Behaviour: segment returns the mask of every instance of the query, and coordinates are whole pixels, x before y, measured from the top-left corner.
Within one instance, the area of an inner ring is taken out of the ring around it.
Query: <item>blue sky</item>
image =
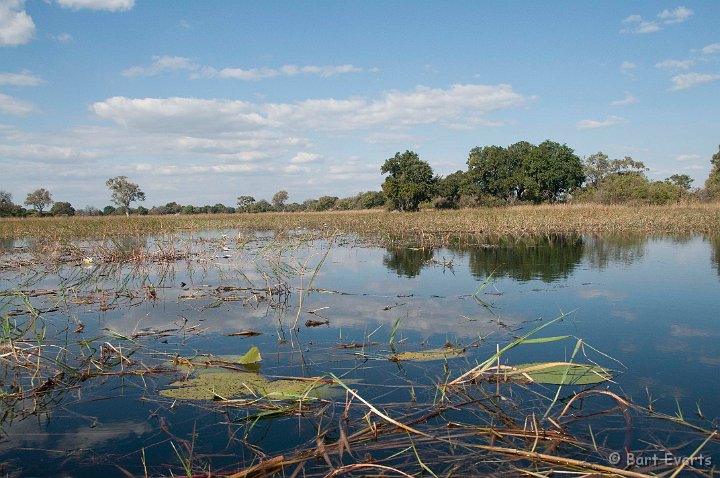
[[[701,187],[720,141],[720,36],[717,32],[720,2],[608,1],[599,2],[323,1],[0,0],[0,189],[11,192],[17,204],[39,186],[50,190],[55,200],[100,207],[110,203],[105,179],[122,174],[142,186],[148,207],[168,202],[234,205],[239,194],[269,199],[280,188],[289,191],[291,203],[326,194],[344,197],[381,187],[380,165],[398,151],[413,149],[441,175],[465,168],[468,153],[474,146],[507,145],[523,140],[538,143],[548,139],[568,144],[581,158],[601,150],[613,158],[628,156],[646,162],[651,178],[662,179],[676,173],[688,173]]]

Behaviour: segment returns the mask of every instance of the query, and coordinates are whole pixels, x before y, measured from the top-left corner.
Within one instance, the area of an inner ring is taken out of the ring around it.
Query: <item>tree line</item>
[[[444,177],[435,174],[431,166],[412,151],[399,152],[384,162],[380,171],[385,177],[380,191],[362,192],[350,197],[323,196],[298,203],[288,203],[289,193],[281,189],[269,200],[240,195],[235,206],[219,204],[202,206],[184,205],[173,202],[148,209],[140,205],[133,209],[130,204],[145,201],[145,193],[125,176],[117,176],[106,181],[113,203],[100,210],[90,206],[76,210],[68,201],[53,201],[51,192],[41,188],[27,194],[24,204],[28,209],[13,203],[11,194],[0,189],[0,216],[19,216],[128,215],[132,213],[143,215],[290,212],[384,208],[403,211],[415,211],[421,208],[454,208],[509,205],[518,203],[591,202],[607,204],[669,204],[687,201],[703,201],[720,199],[720,148],[711,158],[711,171],[702,188],[692,188],[692,178],[685,174],[674,174],[662,181],[652,181],[646,175],[647,169],[643,163],[627,156],[621,159],[611,159],[601,151],[581,160],[568,145],[548,140],[538,145],[523,141],[505,147],[493,146],[475,147],[469,152],[466,170],[459,170]]]

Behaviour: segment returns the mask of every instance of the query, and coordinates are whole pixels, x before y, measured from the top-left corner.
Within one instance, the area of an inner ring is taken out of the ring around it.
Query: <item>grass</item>
[[[436,246],[464,240],[476,242],[486,237],[550,234],[650,234],[655,235],[720,234],[720,204],[696,204],[681,206],[551,205],[440,211],[424,211],[416,213],[400,213],[375,210],[363,211],[308,213],[280,213],[180,216],[89,217],[4,219],[0,220],[0,239],[34,238],[45,241],[54,242],[76,239],[102,239],[131,236],[141,237],[150,234],[172,234],[205,230],[245,230],[304,231],[316,237],[329,237],[336,232],[356,234],[367,240],[389,243],[413,243],[428,246]]]

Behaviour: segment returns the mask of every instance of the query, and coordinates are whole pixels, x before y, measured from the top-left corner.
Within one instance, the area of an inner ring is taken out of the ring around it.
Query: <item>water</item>
[[[12,366],[7,339],[2,352],[4,363],[0,473],[10,476],[107,476],[144,475],[185,474],[180,459],[189,459],[196,475],[212,470],[234,471],[257,462],[259,448],[268,456],[289,455],[316,445],[316,435],[327,427],[328,443],[338,440],[338,430],[327,425],[341,423],[346,401],[344,391],[321,405],[307,405],[308,411],[256,419],[254,406],[224,406],[218,402],[174,400],[157,393],[182,376],[168,362],[175,356],[242,354],[255,344],[264,356],[260,371],[269,376],[315,377],[333,373],[350,382],[361,396],[394,416],[421,415],[443,401],[436,386],[456,378],[523,334],[561,315],[563,319],[542,330],[536,337],[570,336],[562,341],[518,346],[502,356],[503,365],[568,360],[582,338],[575,361],[594,361],[617,372],[614,382],[599,387],[665,414],[676,415],[711,430],[720,416],[720,384],[717,380],[720,295],[720,241],[705,238],[555,237],[504,240],[470,246],[430,249],[365,247],[352,241],[332,245],[294,240],[289,243],[262,236],[242,245],[217,234],[185,239],[194,253],[179,262],[133,266],[102,263],[10,268],[0,270],[0,289],[22,288],[41,313],[44,330],[15,345],[29,350],[41,335],[42,355],[50,358],[42,380],[59,370],[53,359],[89,374],[79,381],[68,370],[43,392],[14,401],[12,383],[20,381],[26,389],[39,386]],[[676,444],[664,427],[644,429],[646,421],[636,420],[632,434],[613,431],[627,427],[621,416],[600,418],[591,425],[610,451],[628,444],[637,451],[659,435]],[[544,412],[558,387],[528,384],[496,388],[514,411]],[[387,358],[401,351],[434,349],[448,344],[468,348],[463,357],[429,362],[393,362]],[[449,409],[441,415],[443,420],[483,424],[498,422],[478,412]],[[7,297],[5,311],[17,325],[30,320],[21,299]],[[362,424],[366,410],[356,399],[349,412],[348,433]],[[580,388],[565,386],[553,417]],[[375,460],[390,455],[390,448],[367,446]],[[323,460],[306,465],[308,474],[324,468]],[[418,467],[412,456],[391,463]],[[244,338],[230,334],[250,330],[263,334]],[[711,457],[720,460],[717,448],[709,448]],[[699,444],[696,436],[685,457]],[[323,325],[306,326],[309,320]]]

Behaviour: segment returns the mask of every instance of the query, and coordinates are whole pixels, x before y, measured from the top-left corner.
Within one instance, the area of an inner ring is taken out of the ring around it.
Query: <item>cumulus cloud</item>
[[[655,66],[656,68],[666,70],[686,70],[695,64],[695,61],[691,59],[683,60],[675,60],[669,59],[656,63]]]
[[[454,85],[447,89],[419,87],[411,91],[392,91],[373,101],[362,98],[336,99],[310,99],[295,103],[253,103],[235,100],[180,98],[155,98],[135,99],[123,97],[114,97],[94,104],[90,107],[98,116],[124,126],[149,131],[185,132],[189,133],[208,130],[224,132],[251,131],[269,127],[290,130],[356,130],[378,125],[393,128],[422,124],[451,122],[463,119],[473,120],[496,110],[521,106],[528,99],[515,92],[510,85],[470,85]]]
[[[24,0],[3,0],[0,4],[0,46],[12,46],[26,44],[32,39],[35,33],[35,25],[32,19],[24,9]]]
[[[99,10],[115,12],[118,11],[126,11],[131,10],[134,6],[136,0],[56,0],[61,7],[76,10],[86,9],[93,10]]]
[[[622,20],[622,24],[626,26],[620,32],[627,33],[636,33],[640,34],[657,32],[662,30],[663,26],[682,23],[688,20],[695,12],[683,6],[680,6],[672,10],[666,9],[660,12],[656,15],[656,19],[652,20],[646,20],[640,15],[635,14],[629,16]]]
[[[639,99],[628,92],[625,92],[625,97],[624,99],[612,101],[610,104],[613,106],[623,106],[627,105],[639,103]]]
[[[687,73],[674,76],[671,78],[672,84],[671,90],[683,90],[695,87],[705,83],[720,80],[720,74]]]
[[[190,70],[196,70],[198,65],[193,64],[189,58],[177,56],[152,56],[152,63],[148,66],[133,66],[127,69],[122,72],[123,76],[129,77],[140,76],[154,76],[167,71]]]
[[[0,94],[0,114],[3,114],[15,116],[23,116],[33,111],[34,107],[32,104],[1,93]]]
[[[24,70],[19,73],[0,73],[0,86],[8,85],[15,86],[37,86],[42,83],[42,79],[31,74],[29,70]]]
[[[683,6],[680,6],[673,10],[666,9],[659,13],[658,17],[663,23],[667,24],[671,24],[680,23],[684,22],[691,17],[694,13],[693,11]]]
[[[610,116],[603,120],[597,120],[587,119],[579,121],[576,124],[577,129],[583,130],[586,129],[592,129],[603,128],[617,125],[627,123],[627,121],[625,118],[618,116]]]

